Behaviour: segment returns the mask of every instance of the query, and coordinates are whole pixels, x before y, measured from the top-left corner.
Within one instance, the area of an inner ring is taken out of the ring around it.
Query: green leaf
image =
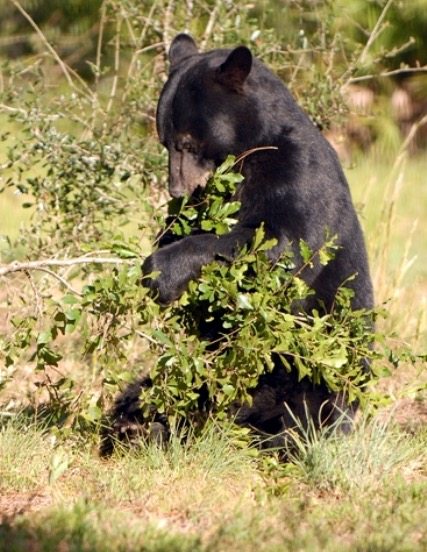
[[[37,345],[44,345],[48,343],[52,340],[52,334],[50,330],[46,331],[40,332],[37,338]]]
[[[265,237],[264,225],[262,223],[256,230],[255,235],[253,239],[252,245],[253,249],[257,250],[261,244]]]
[[[71,294],[67,294],[63,297],[62,301],[64,304],[71,305],[76,304],[80,301],[79,300],[75,295]]]
[[[214,222],[210,220],[206,220],[201,222],[201,229],[205,231],[211,231],[214,227]]]
[[[37,350],[37,355],[39,362],[41,361],[45,364],[52,366],[57,366],[58,362],[62,359],[62,355],[45,346],[41,346],[41,348]]]
[[[330,357],[325,357],[320,359],[316,359],[318,362],[324,365],[332,368],[339,369],[346,365],[348,361],[347,355],[345,351],[346,350],[342,350],[339,355]]]
[[[81,311],[77,309],[70,309],[64,312],[65,315],[67,320],[70,321],[74,322],[78,321],[81,316]]]
[[[225,395],[230,396],[236,395],[235,394],[236,391],[234,386],[230,384],[226,384],[224,385],[223,385],[222,389],[225,394]]]
[[[128,259],[129,258],[137,258],[139,255],[134,251],[130,249],[123,247],[114,247],[113,250],[120,258]]]
[[[303,260],[304,264],[312,264],[310,261],[313,255],[313,253],[311,249],[307,243],[303,240],[301,238],[299,245],[300,253]]]
[[[216,169],[216,174],[218,175],[222,175],[226,173],[233,168],[233,167],[235,163],[235,156],[231,155],[228,155],[224,162]]]
[[[253,310],[253,306],[250,301],[248,295],[240,293],[237,296],[237,307],[241,309]]]
[[[262,243],[261,243],[257,249],[257,251],[265,251],[270,250],[277,245],[278,241],[276,238],[271,238],[273,239],[266,240]]]
[[[162,331],[158,329],[154,331],[152,335],[155,340],[162,344],[170,347],[174,347],[174,345],[170,338]]]
[[[49,484],[51,485],[57,481],[65,472],[68,468],[70,464],[69,459],[67,454],[61,451],[58,451],[53,454],[50,464],[49,471]]]
[[[299,299],[303,299],[307,297],[307,294],[309,289],[307,285],[302,279],[298,277],[294,277],[293,279],[293,283],[297,292],[297,296]]]

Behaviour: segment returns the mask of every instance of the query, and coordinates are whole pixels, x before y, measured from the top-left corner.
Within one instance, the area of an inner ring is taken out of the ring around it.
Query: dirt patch
[[[0,523],[3,523],[12,519],[17,516],[41,510],[51,505],[53,500],[48,496],[41,493],[28,493],[22,492],[18,493],[13,493],[0,494]]]
[[[427,400],[416,400],[407,398],[407,399],[398,400],[393,407],[392,419],[404,428],[410,430],[418,427],[425,426],[427,427]]]
[[[407,363],[402,363],[397,369],[393,371],[391,376],[383,379],[379,383],[377,388],[380,393],[384,393],[393,399],[389,407],[384,409],[381,414],[385,420],[389,418],[403,428],[409,430],[414,430],[423,426],[427,427],[427,367],[424,363],[420,362],[414,365]]]

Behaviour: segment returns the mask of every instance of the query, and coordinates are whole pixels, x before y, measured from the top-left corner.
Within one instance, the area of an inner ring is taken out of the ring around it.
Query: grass
[[[407,274],[409,281],[427,280],[427,221],[425,215],[425,211],[427,203],[427,191],[423,183],[423,176],[427,168],[427,161],[424,154],[406,161],[396,175],[392,173],[392,164],[379,160],[374,156],[366,160],[360,160],[355,167],[346,171],[357,207],[362,218],[368,238],[368,242],[372,255],[376,250],[377,241],[379,234],[383,237],[385,225],[389,223],[387,216],[381,216],[385,210],[385,215],[392,210],[392,217],[387,254],[388,268],[396,271],[401,270],[401,262],[410,238],[410,247],[409,256],[415,259],[413,268]]]
[[[299,471],[305,481],[312,487],[321,490],[341,493],[374,492],[398,475],[409,477],[426,463],[425,437],[424,433],[417,434],[417,437],[401,431],[391,424],[389,419],[378,418],[368,420],[363,418],[352,433],[344,438],[339,432],[329,430],[319,434],[313,426],[294,436],[293,451],[290,455],[293,464]]]
[[[347,174],[355,203],[358,209],[364,228],[369,252],[377,304],[387,303],[389,314],[387,331],[395,331],[401,339],[407,340],[416,349],[426,350],[427,344],[427,327],[425,315],[427,303],[427,220],[426,216],[427,192],[423,183],[423,175],[427,169],[427,160],[425,156],[405,159],[395,168],[392,162],[387,162],[374,154],[372,156],[358,161],[354,168],[347,169]],[[406,308],[409,304],[414,307]]]
[[[175,442],[167,452],[152,446],[129,454],[116,454],[110,462],[101,461],[94,453],[93,442],[53,442],[46,431],[35,424],[26,427],[32,438],[22,439],[23,422],[9,419],[0,432],[0,448],[7,451],[20,450],[15,463],[23,461],[29,470],[38,469],[38,483],[32,476],[23,484],[9,458],[0,463],[0,491],[3,520],[0,526],[0,550],[16,551],[33,550],[53,551],[60,550],[92,551],[139,550],[147,551],[280,550],[424,550],[427,543],[426,459],[427,433],[407,434],[387,423],[367,423],[347,439],[327,439],[321,435],[315,442],[307,436],[305,451],[294,464],[277,464],[274,456],[259,455],[236,444],[236,436],[209,426],[204,435],[183,445]],[[63,460],[63,468],[53,477],[54,467],[59,465],[58,458]],[[13,509],[13,503],[19,507],[20,516]]]
[[[17,422],[19,423],[7,423],[0,429],[0,447],[1,451],[0,462],[0,490],[12,489],[17,492],[32,492],[47,484],[48,478],[44,475],[45,469],[49,464],[52,446],[48,441],[48,437],[33,424]],[[25,470],[21,469],[25,465]]]

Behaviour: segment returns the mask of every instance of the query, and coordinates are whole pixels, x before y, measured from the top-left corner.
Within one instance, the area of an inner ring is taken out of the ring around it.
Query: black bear
[[[335,152],[306,114],[300,109],[281,80],[243,46],[230,50],[219,49],[200,54],[193,39],[185,34],[179,34],[172,42],[169,54],[170,73],[159,100],[157,112],[157,127],[160,140],[169,152],[169,190],[172,197],[189,195],[205,185],[210,174],[230,154],[238,155],[254,150],[244,161],[241,170],[244,180],[237,193],[241,205],[237,223],[230,233],[220,236],[207,233],[197,233],[160,247],[143,263],[144,274],[158,274],[152,279],[146,279],[145,284],[150,286],[162,304],[170,303],[181,295],[191,280],[199,276],[202,267],[218,258],[232,260],[241,247],[251,241],[257,228],[263,224],[268,237],[276,238],[277,244],[270,253],[273,260],[288,248],[293,251],[296,264],[302,262],[298,244],[302,238],[315,252],[323,245],[326,230],[337,236],[339,248],[333,261],[323,267],[319,262],[303,272],[304,281],[316,292],[301,306],[308,312],[314,307],[328,311],[332,307],[338,287],[353,277],[349,283],[355,293],[351,304],[354,309],[373,308],[373,294],[364,240],[345,177]],[[241,405],[236,414],[236,422],[253,428],[262,435],[280,436],[293,422],[284,403],[298,416],[304,416],[305,410],[319,422],[332,423],[343,409],[351,414],[355,407],[346,407],[345,396],[330,393],[326,387],[298,380],[278,362],[273,371],[262,376],[252,395],[252,405]],[[142,431],[167,435],[167,422],[154,412],[150,420],[144,420],[139,404],[141,388],[150,384],[149,378],[141,378],[126,389],[117,399],[110,416],[111,425],[102,438],[101,452],[108,454],[112,450],[114,438],[125,440]]]

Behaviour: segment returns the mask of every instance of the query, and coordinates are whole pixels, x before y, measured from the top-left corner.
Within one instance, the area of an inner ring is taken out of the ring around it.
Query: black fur
[[[206,182],[206,174],[220,164],[228,154],[239,155],[255,148],[272,148],[251,153],[243,160],[241,171],[245,179],[237,192],[241,205],[238,223],[229,234],[218,237],[210,234],[192,235],[159,248],[143,264],[144,273],[160,272],[154,279],[146,279],[144,283],[151,288],[161,303],[170,303],[181,295],[191,280],[199,277],[202,266],[218,258],[232,259],[238,249],[251,240],[256,230],[263,222],[268,236],[277,238],[278,242],[271,255],[275,259],[287,248],[292,249],[297,266],[301,262],[298,244],[302,237],[315,252],[324,244],[326,230],[331,235],[337,235],[339,248],[333,261],[325,267],[318,263],[303,272],[304,280],[316,291],[315,296],[302,306],[308,311],[314,307],[331,310],[337,288],[351,277],[355,276],[348,285],[354,289],[353,308],[372,308],[373,295],[364,240],[345,177],[335,152],[306,114],[300,109],[283,83],[245,47],[199,53],[193,40],[188,35],[178,35],[170,47],[171,72],[160,96],[157,113],[158,136],[169,152],[170,193],[175,197],[191,193]],[[345,398],[329,393],[325,387],[297,381],[278,363],[273,373],[263,376],[253,394],[253,405],[236,409],[236,421],[243,425],[250,425],[263,434],[279,434],[292,424],[284,404],[288,403],[303,417],[302,404],[307,401],[309,414],[318,420],[327,423],[335,419],[337,411],[345,408]],[[138,383],[118,399],[112,416],[115,424],[135,417],[138,410]],[[132,394],[130,402],[124,399]]]

